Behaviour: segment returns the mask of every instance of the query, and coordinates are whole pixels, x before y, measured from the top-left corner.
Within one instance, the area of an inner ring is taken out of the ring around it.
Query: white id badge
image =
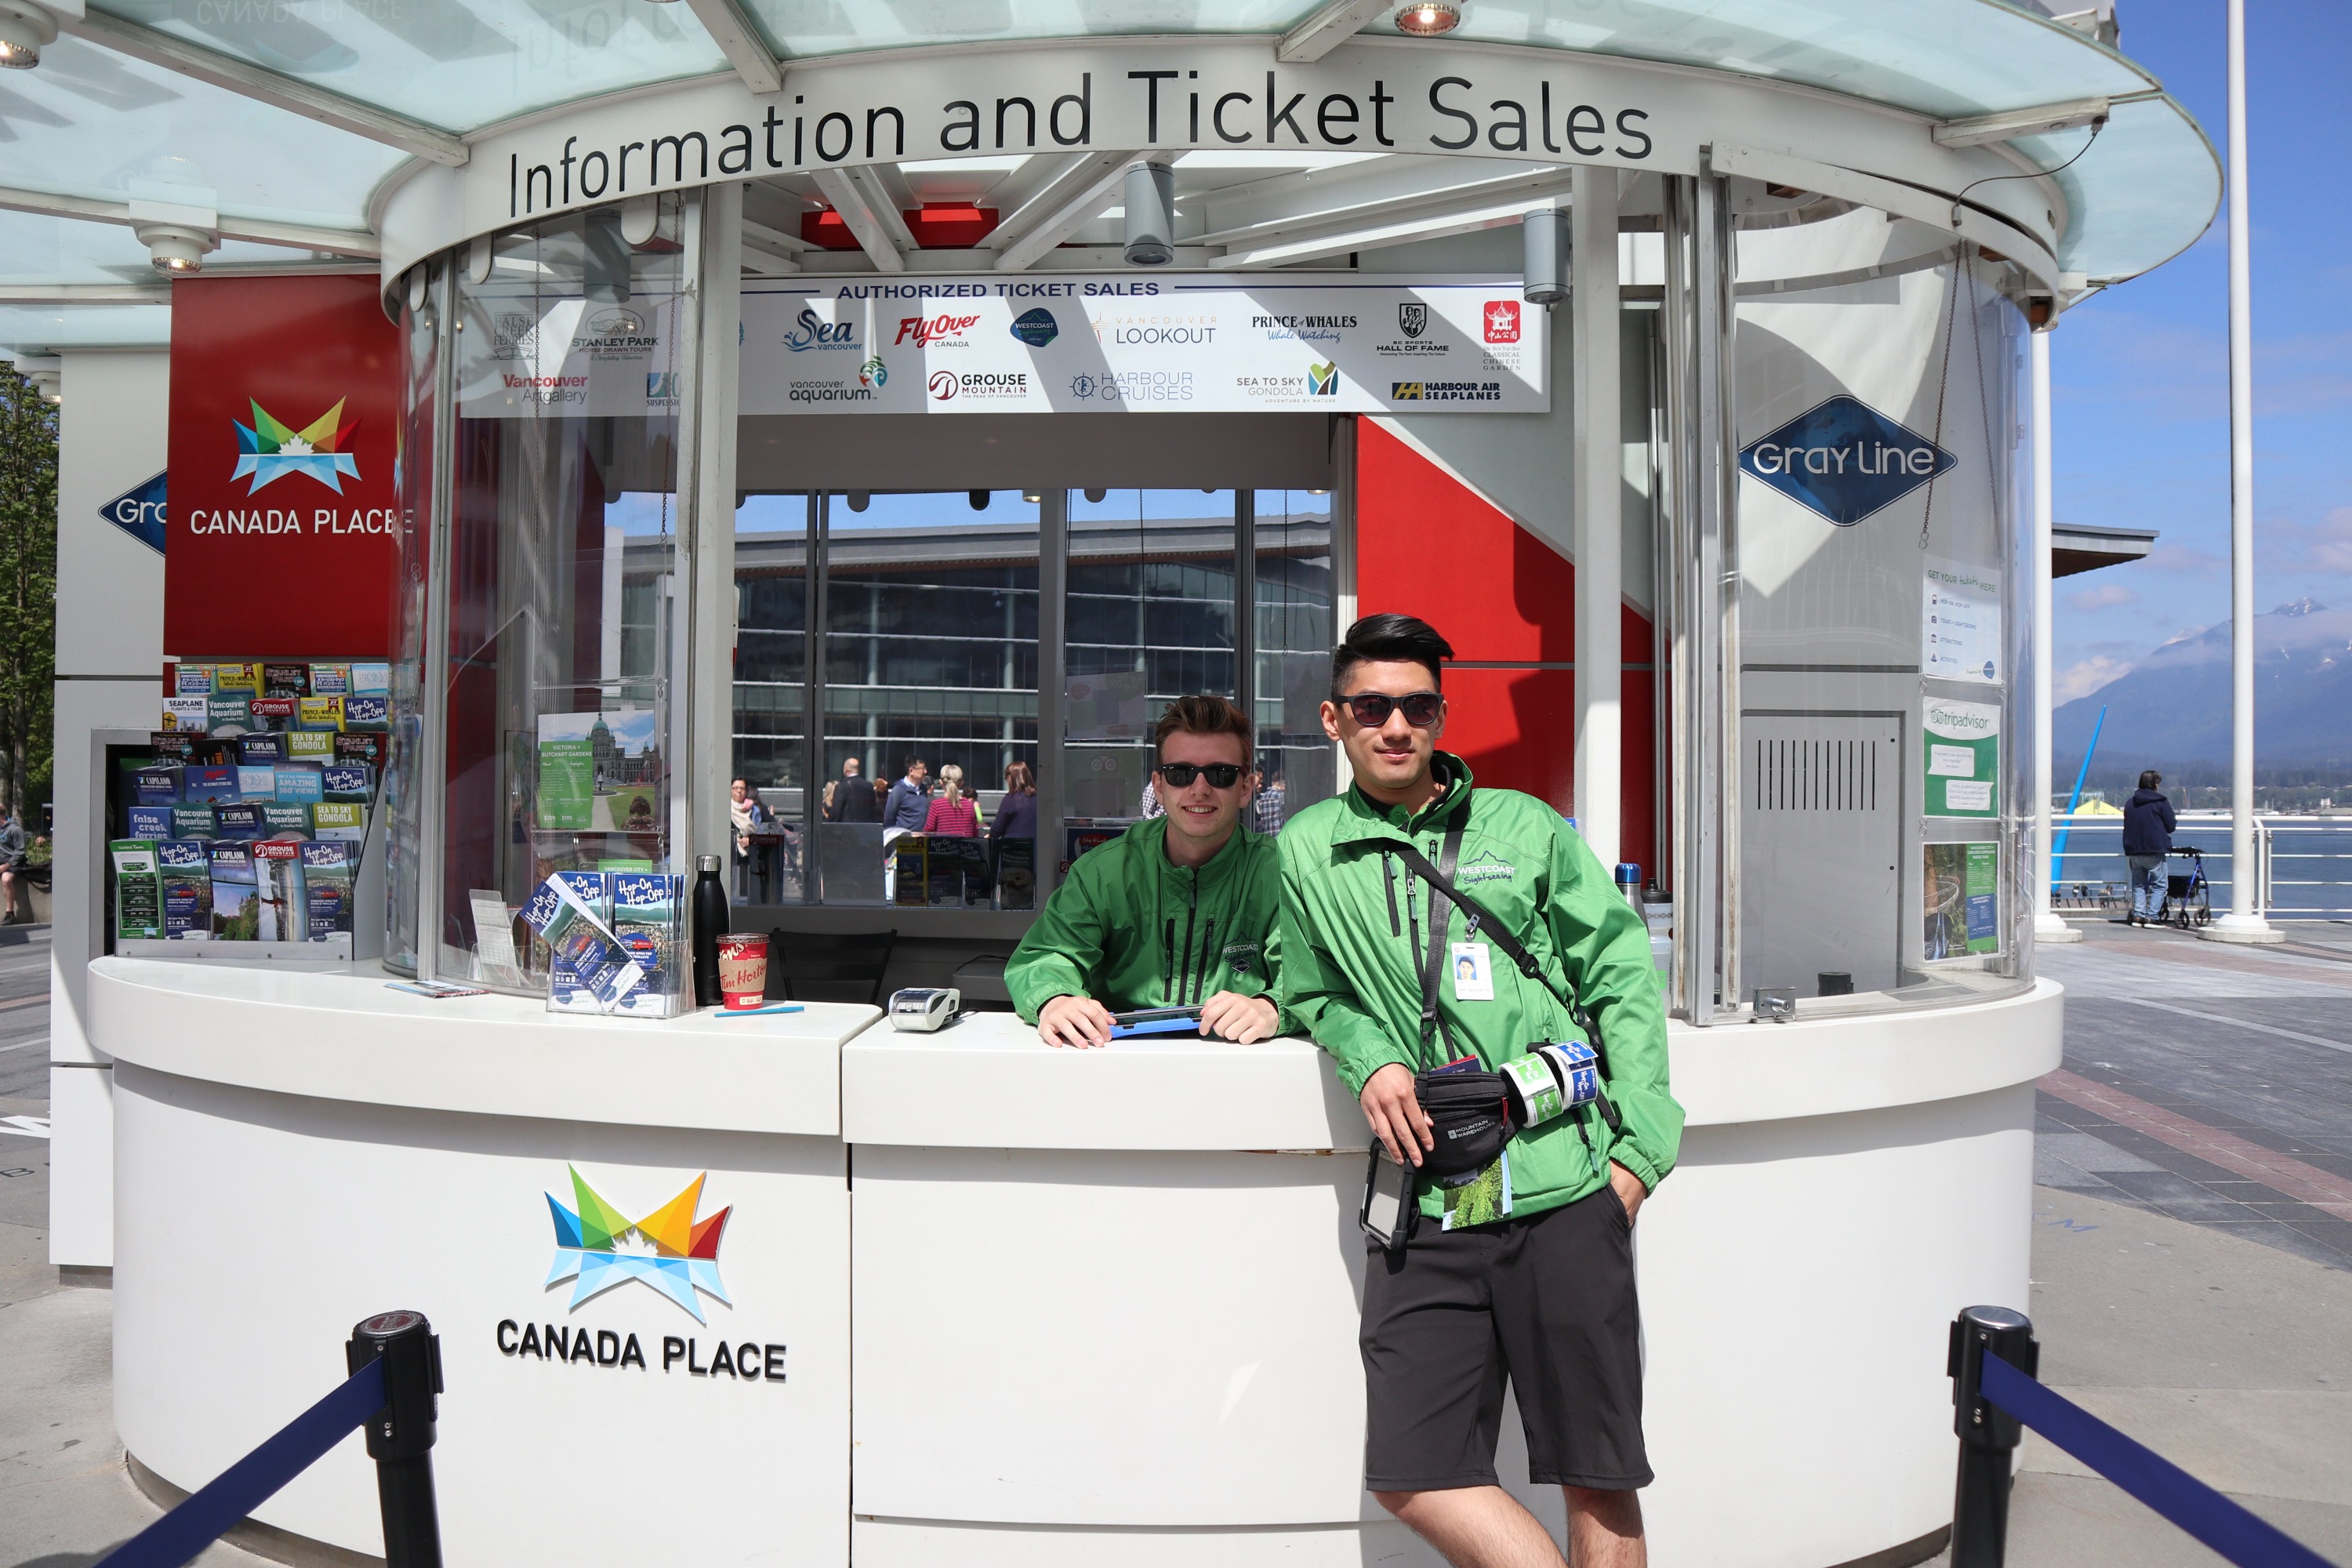
[[[1457,1001],[1493,1000],[1494,994],[1489,947],[1487,943],[1473,942],[1451,943],[1450,966],[1453,973],[1454,994]]]

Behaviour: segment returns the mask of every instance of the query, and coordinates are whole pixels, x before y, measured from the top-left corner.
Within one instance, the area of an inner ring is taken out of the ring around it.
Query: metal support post
[[[2030,1321],[2021,1313],[1999,1307],[1979,1306],[1965,1309],[1951,1324],[1947,1373],[1953,1382],[1959,1452],[1949,1556],[1950,1568],[2002,1568],[2014,1456],[2022,1437],[2019,1420],[1981,1398],[1982,1359],[1989,1351],[2030,1376],[2038,1373],[2038,1348]]]
[[[423,1313],[397,1310],[379,1314],[356,1325],[347,1347],[348,1370],[354,1373],[379,1357],[383,1360],[386,1405],[369,1417],[362,1426],[369,1455],[376,1461],[387,1568],[439,1568],[442,1562],[430,1452],[436,1440],[436,1396],[444,1389],[438,1342]]]
[[[2053,885],[2061,870],[2053,853],[2052,795],[2052,736],[2053,637],[2053,461],[2050,338],[2054,321],[2030,333],[2032,444],[2032,500],[2031,551],[2032,576],[2032,712],[2033,856],[2032,862],[2034,934],[2036,942],[2062,943],[2082,941],[2081,933],[2065,923],[2053,909]]]
[[[1619,860],[1622,811],[1622,434],[1618,170],[1580,164],[1572,170],[1571,279],[1570,298],[1574,568],[1573,808],[1579,830],[1599,860],[1612,867]]]
[[[2208,940],[2244,943],[2278,942],[2284,939],[2258,911],[2254,868],[2254,763],[2253,542],[2249,205],[2244,66],[2244,0],[2229,0],[2227,15],[2229,322],[2231,507],[2232,760],[2231,910],[2198,934]]]

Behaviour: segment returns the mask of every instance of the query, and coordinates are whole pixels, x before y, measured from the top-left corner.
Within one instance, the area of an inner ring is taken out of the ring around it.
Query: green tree
[[[29,827],[38,827],[40,805],[50,798],[53,764],[58,503],[58,411],[14,368],[0,368],[0,796],[19,809]]]

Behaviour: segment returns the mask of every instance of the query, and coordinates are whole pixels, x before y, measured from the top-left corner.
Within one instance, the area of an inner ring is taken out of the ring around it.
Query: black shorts
[[[1628,1220],[1614,1191],[1606,1185],[1579,1202],[1533,1216],[1448,1233],[1426,1215],[1402,1257],[1370,1243],[1360,1342],[1368,1391],[1367,1487],[1379,1492],[1444,1489],[1498,1483],[1494,1460],[1507,1375],[1527,1433],[1530,1483],[1632,1490],[1652,1481],[1642,1431],[1642,1377],[1638,1308]]]

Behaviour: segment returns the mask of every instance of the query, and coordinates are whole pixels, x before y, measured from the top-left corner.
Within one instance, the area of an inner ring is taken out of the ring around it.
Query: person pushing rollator
[[[1279,837],[1283,1013],[1333,1057],[1379,1143],[1400,1163],[1411,1198],[1391,1235],[1370,1240],[1360,1340],[1368,1391],[1366,1482],[1379,1502],[1462,1568],[1558,1568],[1562,1556],[1540,1523],[1500,1488],[1493,1461],[1507,1378],[1525,1425],[1532,1483],[1563,1487],[1576,1568],[1626,1568],[1647,1561],[1637,1490],[1652,1479],[1643,1436],[1641,1352],[1631,1232],[1644,1197],[1674,1167],[1684,1115],[1669,1091],[1664,1024],[1645,927],[1585,844],[1546,803],[1518,792],[1476,788],[1462,759],[1435,749],[1447,714],[1440,679],[1451,646],[1427,623],[1399,614],[1359,620],[1337,650],[1322,724],[1350,762],[1353,787],[1292,816]]]

